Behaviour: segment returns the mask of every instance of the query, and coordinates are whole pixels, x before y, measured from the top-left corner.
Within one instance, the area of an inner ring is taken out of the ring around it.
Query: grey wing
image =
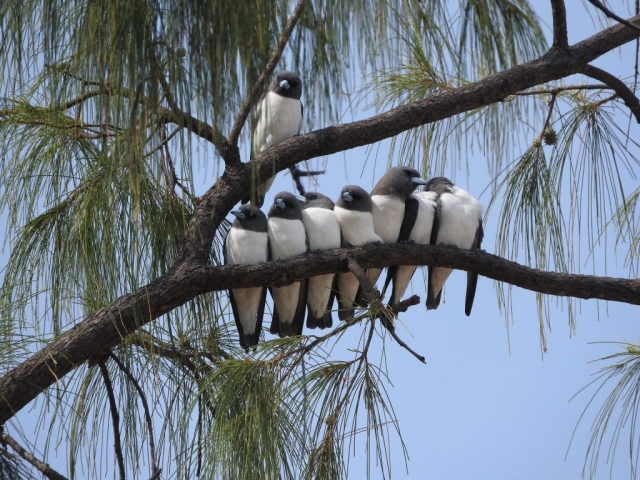
[[[439,306],[441,294],[441,291],[436,294],[433,290],[432,284],[432,280],[435,267],[429,266],[428,272],[427,298],[426,303],[427,309],[435,309]],[[430,244],[432,245],[436,245],[441,217],[442,205],[440,196],[438,196],[431,235]]]
[[[467,286],[465,302],[465,315],[470,316],[475,296],[478,278],[478,274],[473,272],[467,272]],[[479,223],[471,249],[472,250],[480,249],[484,234],[483,230],[482,219],[479,217]]]
[[[277,311],[273,294],[272,288],[269,288],[270,296],[271,294],[273,308],[272,309],[272,319],[269,331],[272,334],[276,335],[280,335],[279,321],[279,317]]]
[[[279,335],[279,318],[277,312],[273,295],[272,289],[271,287],[268,289],[272,299],[272,319],[270,329],[270,333],[275,335]],[[272,260],[272,252],[271,247],[270,240],[268,237],[267,241],[268,255],[267,260],[270,261]]]
[[[298,131],[298,135],[301,132],[303,124],[304,118],[304,108],[302,102],[300,102],[301,106],[301,118]]]

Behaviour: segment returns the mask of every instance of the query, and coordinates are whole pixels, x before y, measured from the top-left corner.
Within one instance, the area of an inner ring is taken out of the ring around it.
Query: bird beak
[[[246,215],[240,210],[233,210],[229,212],[239,219],[246,219]]]
[[[288,81],[286,80],[282,80],[279,84],[280,87],[286,90],[288,90],[290,87],[290,85]]]
[[[307,203],[307,199],[303,196],[299,195],[295,195],[295,196],[301,204],[305,204]]]
[[[353,200],[353,198],[349,192],[343,192],[341,195],[342,199],[348,202],[352,202]]]
[[[274,204],[275,202],[276,207],[284,210],[286,207],[286,205],[284,201],[280,198],[276,198]]]
[[[427,183],[427,181],[419,177],[413,177],[415,178],[411,178],[411,182],[412,182],[417,185],[426,185]]]

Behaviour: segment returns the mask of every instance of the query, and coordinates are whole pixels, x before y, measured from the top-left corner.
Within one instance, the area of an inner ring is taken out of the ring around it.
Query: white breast
[[[372,203],[372,212],[375,232],[381,237],[384,243],[388,244],[397,243],[402,223],[404,217],[405,203],[400,199],[387,195],[375,195],[371,197]]]
[[[268,218],[268,233],[271,247],[272,259],[281,258],[288,258],[299,255],[307,251],[305,230],[303,223],[299,220],[291,220],[274,217]]]
[[[340,226],[342,234],[343,243],[359,246],[369,243],[382,242],[382,239],[375,233],[372,215],[368,212],[361,212],[346,209],[336,206],[334,212]]]
[[[465,249],[471,248],[480,222],[483,209],[481,204],[466,191],[457,187],[453,187],[452,193],[446,193],[440,196],[441,210],[439,231],[436,244],[452,244]]]
[[[266,232],[259,232],[251,231],[235,227],[231,227],[225,243],[226,256],[227,264],[233,265],[236,264],[251,264],[268,261],[267,242],[268,240]]]
[[[273,92],[268,92],[258,108],[258,116],[252,144],[254,155],[256,155],[266,148],[270,146],[291,138],[300,131],[302,119],[301,104],[300,100],[291,99],[278,95]]]
[[[429,191],[427,192],[419,192],[414,195],[419,200],[419,208],[417,217],[413,228],[409,236],[409,240],[414,242],[417,244],[429,244],[434,220],[437,203],[437,193]]]
[[[310,251],[335,249],[341,247],[341,235],[339,223],[333,211],[325,208],[309,208],[302,211],[302,219],[307,235]]]

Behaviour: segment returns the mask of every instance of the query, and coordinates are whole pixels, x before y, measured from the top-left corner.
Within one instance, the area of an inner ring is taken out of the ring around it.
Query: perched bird
[[[434,192],[438,195],[435,216],[431,236],[431,244],[436,245],[444,244],[457,246],[461,248],[474,250],[480,248],[483,237],[482,214],[483,209],[481,204],[465,190],[455,186],[449,179],[442,177],[437,177],[429,180],[424,190]],[[443,286],[453,269],[438,267],[429,267],[428,274],[427,309],[436,309],[439,305]],[[467,272],[467,285],[465,307],[465,312],[468,317],[471,312],[477,284],[478,273]]]
[[[274,203],[269,210],[267,223],[270,246],[270,259],[283,259],[299,255],[308,251],[308,247],[305,229],[302,220],[302,212],[299,200],[292,194],[288,192],[280,192],[275,196]],[[271,287],[270,291],[274,302],[274,307],[270,332],[274,334],[278,334],[282,337],[302,334],[304,321],[307,290],[307,281],[301,281],[282,287]]]
[[[308,192],[304,194],[305,201],[302,205],[302,219],[307,235],[310,251],[327,250],[341,248],[341,230],[334,211],[334,202],[323,194],[315,192]],[[328,328],[332,326],[333,321],[331,312],[336,291],[334,284],[335,274],[326,274],[310,278],[308,282],[307,303],[308,308],[306,324],[308,328]]]
[[[248,205],[242,205],[239,210],[229,212],[236,217],[225,239],[224,256],[225,264],[231,265],[240,264],[251,264],[268,261],[269,252],[267,226],[267,219],[263,212],[257,207]],[[259,342],[266,298],[266,287],[253,287],[251,288],[241,288],[229,290],[229,296],[235,321],[240,336],[240,345],[245,349],[255,345]]]
[[[382,242],[380,236],[375,232],[373,218],[371,212],[372,204],[370,195],[359,186],[349,185],[344,187],[334,209],[335,215],[340,225],[342,236],[342,246],[361,246],[369,243]],[[359,283],[353,272],[339,274],[337,284],[338,289],[339,317],[342,321],[352,317],[355,309],[355,301],[359,288]]]
[[[425,185],[427,182],[421,178],[417,170],[406,166],[397,166],[389,169],[381,178],[371,192],[372,210],[375,231],[382,239],[385,244],[391,244],[407,240],[418,213],[419,202],[411,196],[418,185]],[[373,283],[378,279],[382,269],[370,269],[370,276],[375,279]],[[405,238],[400,238],[401,228],[405,222]]]
[[[404,219],[400,229],[399,242],[405,241],[417,244],[430,244],[432,228],[434,220],[437,203],[437,193],[430,191],[425,192],[416,192],[407,199]],[[401,301],[406,291],[408,285],[417,267],[414,265],[389,266],[382,294],[383,298],[388,285],[392,282],[392,293],[388,304],[393,307]],[[417,215],[407,215],[408,212],[415,212]],[[417,209],[412,205],[417,203]]]
[[[257,157],[262,151],[271,146],[293,137],[301,131],[303,116],[303,106],[300,100],[302,93],[302,82],[298,75],[289,71],[281,71],[269,86],[268,91],[259,99],[257,106],[255,126],[252,137],[251,159]],[[256,188],[252,183],[251,191],[256,190],[254,199],[249,194],[243,199],[242,204],[250,201],[257,206],[262,206],[265,195],[275,179],[275,175]]]

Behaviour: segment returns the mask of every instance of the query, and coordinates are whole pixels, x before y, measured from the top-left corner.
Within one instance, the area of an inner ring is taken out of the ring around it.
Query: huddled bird
[[[280,192],[275,196],[273,204],[268,213],[267,224],[271,259],[284,259],[300,255],[308,251],[308,245],[304,225],[302,221],[302,211],[299,199],[289,192]],[[278,334],[282,337],[302,334],[306,307],[307,287],[307,280],[280,287],[271,287],[270,291],[274,304],[270,333]]]
[[[262,151],[271,146],[291,138],[301,131],[303,118],[303,106],[301,102],[302,84],[300,77],[295,73],[288,71],[280,71],[269,86],[267,91],[259,100],[257,104],[256,117],[252,137],[251,159],[257,157]],[[249,195],[243,199],[242,204],[250,201],[257,206],[262,206],[265,195],[275,179],[275,175],[256,187],[252,184],[251,191],[255,191],[255,195]]]
[[[371,192],[372,210],[375,231],[382,239],[385,244],[393,244],[399,241],[408,241],[408,236],[417,218],[419,202],[411,195],[419,185],[425,185],[427,182],[421,178],[419,172],[411,167],[403,166],[397,166],[389,169],[379,180]],[[381,269],[369,269],[371,278],[375,279],[374,284],[381,273]],[[404,225],[405,229],[400,228]]]
[[[225,264],[231,265],[240,264],[253,264],[267,261],[269,253],[267,225],[267,219],[263,212],[257,207],[249,205],[243,205],[237,210],[229,212],[236,217],[225,239],[224,246],[224,256]],[[229,289],[229,296],[234,318],[239,334],[241,347],[246,348],[257,345],[260,337],[266,298],[266,287]]]
[[[342,237],[342,246],[360,246],[370,243],[381,243],[383,239],[375,232],[373,216],[371,212],[372,206],[371,196],[363,188],[353,185],[347,185],[342,190],[339,198],[335,205],[334,212],[340,225]],[[339,317],[342,321],[352,317],[356,306],[355,301],[360,286],[356,276],[349,271],[338,275],[337,285],[338,289]],[[368,271],[370,281],[372,279]]]
[[[307,192],[304,196],[305,201],[302,205],[302,219],[307,235],[310,251],[329,250],[341,247],[341,233],[340,226],[334,212],[334,202],[326,196],[317,192]],[[317,327],[321,329],[330,328],[333,322],[331,310],[333,306],[336,288],[334,284],[335,274],[326,274],[310,278],[308,282],[307,302],[308,308],[306,326],[312,329]]]
[[[480,248],[483,237],[482,214],[483,209],[480,203],[465,190],[454,185],[449,179],[442,177],[434,177],[427,182],[424,193],[433,192],[437,195],[437,204],[433,224],[430,243],[434,245],[454,245],[461,248],[474,250]],[[429,267],[428,274],[427,309],[436,309],[440,303],[442,288],[453,269],[441,267]],[[477,273],[468,272],[465,306],[465,312],[468,317],[471,312],[475,295],[478,277]]]
[[[399,242],[412,242],[416,244],[430,244],[432,228],[437,204],[437,193],[430,191],[416,192],[407,199],[404,218],[400,229]],[[411,279],[415,272],[417,266],[413,265],[389,266],[382,294],[383,298],[389,284],[392,283],[392,290],[389,302],[390,307],[396,306],[402,299]]]

